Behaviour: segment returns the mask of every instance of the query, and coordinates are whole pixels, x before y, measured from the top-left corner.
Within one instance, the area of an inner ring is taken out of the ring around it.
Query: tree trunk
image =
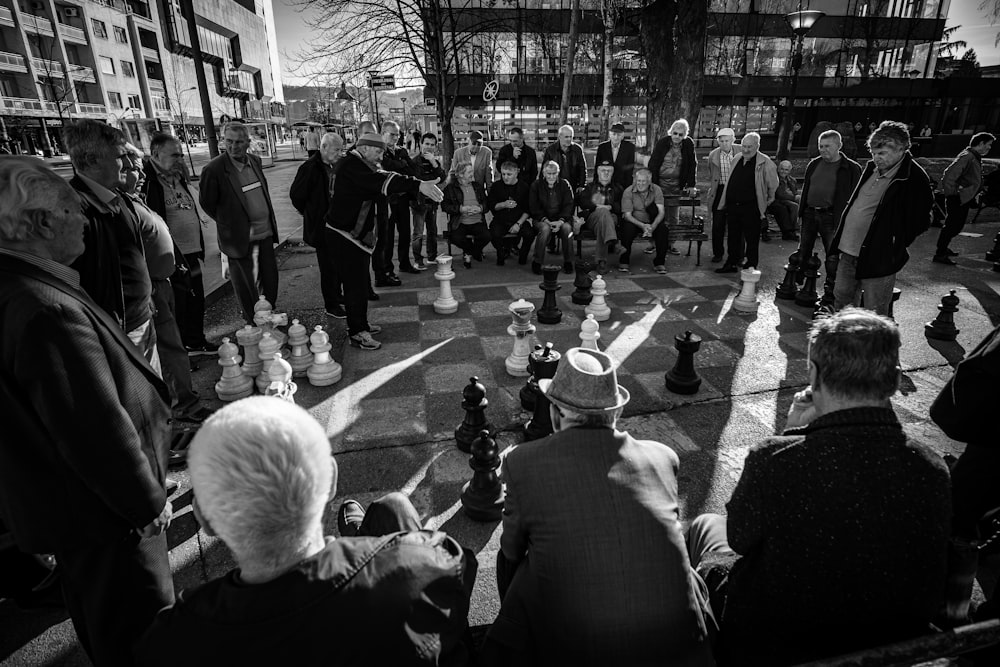
[[[560,126],[567,124],[573,76],[578,35],[580,4],[579,0],[572,0],[570,23],[568,38],[567,60],[565,68],[560,109]]]
[[[704,85],[704,56],[708,17],[708,0],[656,0],[642,9],[640,16],[640,32],[643,42],[648,75],[647,92],[647,151],[651,149],[656,140],[667,133],[673,121],[684,117],[694,129],[700,109]]]
[[[603,47],[603,79],[602,102],[600,120],[599,141],[607,141],[610,122],[611,98],[613,83],[613,60],[614,16],[609,10],[605,15]]]

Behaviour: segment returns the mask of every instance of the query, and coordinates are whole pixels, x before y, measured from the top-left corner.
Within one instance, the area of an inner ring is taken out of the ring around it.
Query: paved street
[[[540,305],[539,278],[522,265],[495,266],[493,249],[470,271],[457,266],[454,286],[461,310],[454,316],[436,316],[429,307],[438,287],[432,271],[403,277],[403,287],[380,290],[383,299],[372,308],[372,320],[384,326],[382,351],[363,352],[344,346],[344,322],[324,317],[313,251],[299,243],[301,220],[288,203],[287,190],[298,164],[287,152],[267,173],[283,239],[278,309],[308,325],[324,324],[335,343],[335,358],[344,365],[344,379],[333,387],[316,388],[301,379],[296,399],[326,427],[340,470],[340,483],[327,520],[328,534],[335,534],[335,509],[345,497],[367,502],[392,489],[407,491],[429,527],[444,529],[476,553],[480,564],[470,621],[474,624],[490,623],[497,612],[494,565],[500,531],[498,523],[475,524],[462,513],[458,494],[471,473],[465,456],[456,450],[452,433],[462,418],[461,391],[472,373],[487,386],[488,410],[504,450],[519,443],[518,427],[526,418],[515,401],[522,380],[505,376],[501,359],[510,351],[503,305],[521,295]],[[667,277],[655,275],[639,244],[633,251],[633,274],[607,277],[613,317],[602,325],[602,347],[619,361],[623,380],[634,396],[622,425],[636,436],[664,441],[680,454],[683,515],[688,519],[703,511],[722,511],[742,468],[747,449],[759,439],[781,429],[793,393],[804,386],[806,312],[773,297],[785,258],[796,248],[786,241],[761,245],[760,313],[741,316],[730,309],[737,285],[729,276],[717,277],[704,249],[700,268],[693,257],[669,257]],[[930,263],[938,230],[929,230],[911,248],[911,260],[898,279],[903,295],[894,312],[904,337],[902,390],[893,402],[908,434],[943,453],[960,451],[927,418],[927,410],[955,363],[1000,321],[1000,277],[983,258],[1000,226],[995,208],[954,242],[959,268]],[[7,664],[87,664],[64,613],[20,612],[8,602],[0,604],[0,657]],[[233,567],[223,544],[199,532],[190,509],[191,491],[185,471],[178,473],[182,489],[173,496],[175,519],[168,533],[177,589],[194,586]],[[706,340],[695,362],[705,379],[700,393],[687,397],[671,394],[662,385],[662,372],[673,364],[672,335],[691,328]],[[961,331],[955,343],[928,343],[922,325],[935,317],[940,296],[955,288],[962,301],[955,322]],[[576,340],[582,308],[570,304],[571,278],[562,275],[563,324],[539,327],[538,340],[553,340],[561,350]],[[232,334],[241,324],[232,295],[224,295],[209,308],[207,332],[213,342]],[[207,403],[220,407],[212,388],[221,371],[213,358],[202,358],[193,377]],[[222,282],[216,266],[208,265],[211,285]]]

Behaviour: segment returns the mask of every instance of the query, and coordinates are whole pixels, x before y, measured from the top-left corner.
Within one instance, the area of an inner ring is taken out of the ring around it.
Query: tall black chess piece
[[[956,290],[952,289],[948,294],[943,296],[938,307],[939,313],[933,321],[925,324],[925,336],[936,340],[955,341],[959,332],[954,323],[954,314],[958,311],[959,299],[956,294]]]
[[[801,265],[799,252],[795,251],[789,256],[788,261],[784,268],[785,272],[785,276],[776,290],[776,295],[778,299],[791,300],[795,298],[797,290],[796,277]]]
[[[528,411],[534,411],[537,396],[541,394],[538,384],[539,379],[550,379],[554,377],[561,355],[553,349],[553,344],[549,342],[543,347],[537,344],[529,357],[528,369],[531,374],[519,393],[520,402],[523,408]]]
[[[544,292],[544,299],[541,307],[537,312],[537,319],[539,323],[548,324],[557,324],[561,322],[562,312],[559,308],[557,302],[556,294],[561,288],[558,282],[558,275],[562,268],[560,265],[546,265],[542,267],[543,277],[543,281],[539,286]]]
[[[575,289],[571,296],[573,303],[579,305],[589,305],[592,299],[592,295],[590,290],[593,280],[589,274],[593,269],[593,265],[589,262],[585,260],[577,260],[575,264],[576,275],[574,282]]]
[[[824,291],[822,296],[817,303],[816,315],[823,314],[829,314],[833,312],[835,304],[835,295],[834,291],[838,266],[840,257],[838,253],[833,255],[827,255],[825,262],[825,277],[823,285]]]
[[[678,353],[677,361],[672,369],[665,373],[665,382],[667,389],[678,394],[693,394],[697,392],[702,380],[695,369],[694,364],[694,355],[700,348],[702,338],[686,330],[684,334],[675,336],[675,347]]]
[[[505,491],[497,473],[500,463],[499,450],[495,439],[490,436],[490,431],[483,429],[472,444],[469,465],[473,472],[472,479],[463,486],[461,500],[465,513],[471,518],[478,521],[497,521],[501,518],[505,497]]]
[[[469,384],[463,389],[463,400],[461,404],[466,413],[462,422],[455,430],[455,438],[458,449],[466,453],[470,453],[472,443],[481,431],[485,429],[490,431],[494,428],[486,419],[485,410],[488,405],[488,401],[485,396],[485,388],[479,381],[478,377],[471,377]]]
[[[814,309],[818,298],[816,286],[819,275],[819,270],[821,262],[815,252],[811,257],[806,260],[801,264],[805,274],[805,281],[795,296],[795,304],[801,306]]]

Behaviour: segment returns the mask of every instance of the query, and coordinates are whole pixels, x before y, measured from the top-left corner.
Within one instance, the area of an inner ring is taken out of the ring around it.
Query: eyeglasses
[[[679,137],[683,137],[685,135],[681,132],[670,132],[670,135],[673,136]]]

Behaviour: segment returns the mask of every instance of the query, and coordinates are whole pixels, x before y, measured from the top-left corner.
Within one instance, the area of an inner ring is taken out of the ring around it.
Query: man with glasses
[[[204,318],[205,300],[203,278],[205,251],[202,227],[206,224],[202,219],[185,173],[180,140],[168,134],[158,132],[150,141],[150,158],[144,162],[145,178],[141,188],[146,204],[165,221],[172,237],[183,256],[186,270],[171,276],[174,296],[177,324],[180,330],[184,346],[190,355],[215,351],[215,347],[207,342],[204,333]]]
[[[488,147],[483,145],[484,138],[482,133],[476,130],[471,130],[467,138],[467,145],[460,148],[455,151],[452,162],[452,174],[456,166],[462,164],[473,164],[473,181],[481,184],[484,190],[488,192],[495,179],[492,150]]]
[[[247,127],[238,121],[226,124],[224,135],[226,153],[215,158],[201,171],[200,200],[201,207],[217,222],[219,247],[229,260],[229,277],[246,322],[252,325],[255,305],[261,293],[275,307],[278,293],[278,270],[273,245],[279,241],[274,211],[260,158],[248,153],[250,140]]]

